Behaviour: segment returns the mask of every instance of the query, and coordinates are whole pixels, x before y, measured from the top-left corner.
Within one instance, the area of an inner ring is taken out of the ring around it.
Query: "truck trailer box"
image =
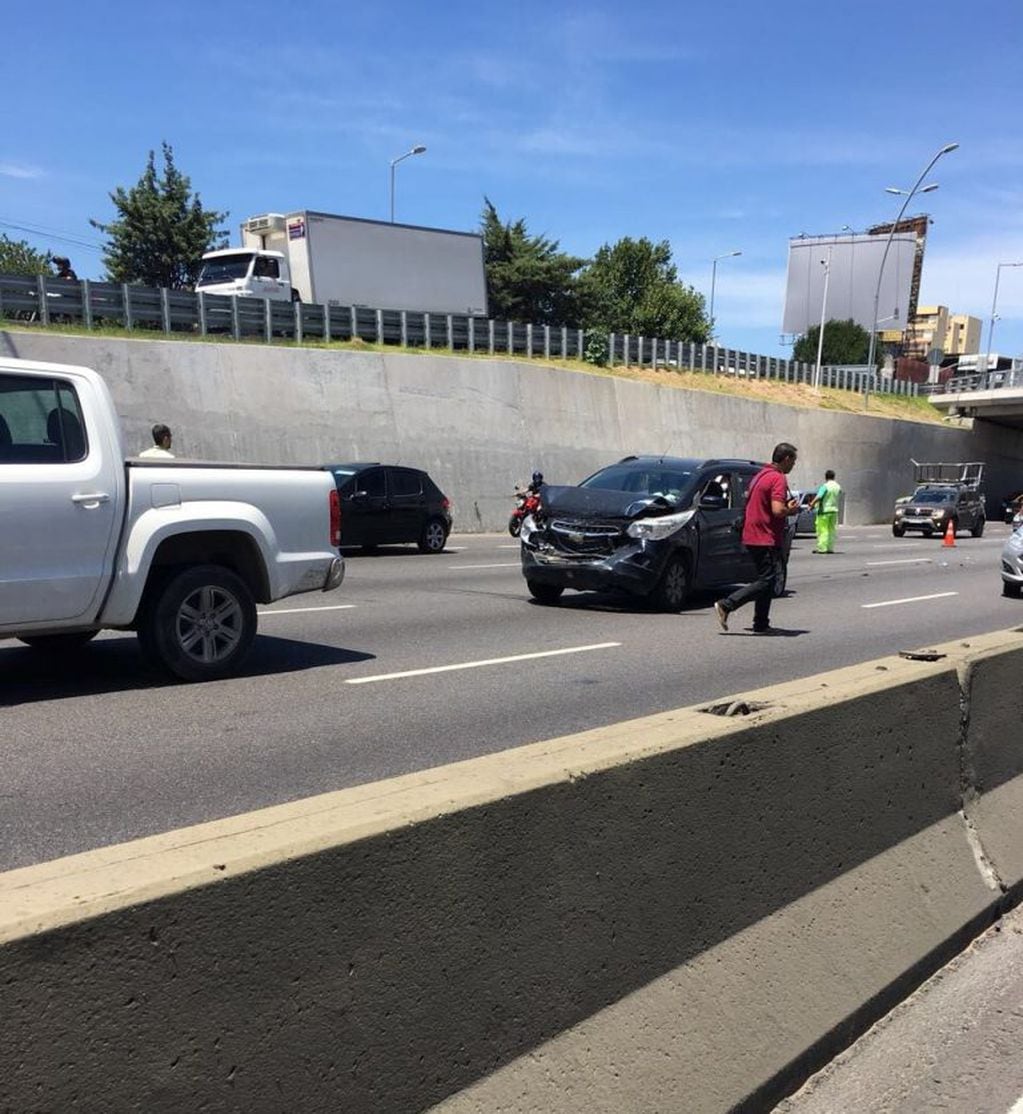
[[[247,219],[241,226],[242,247],[204,256],[210,261],[232,254],[240,258],[251,252],[252,260],[245,275],[234,275],[238,281],[255,278],[246,294],[287,299],[293,289],[302,301],[324,304],[365,306],[374,308],[486,316],[487,304],[482,237],[478,234],[400,224],[308,211],[298,211],[286,214],[268,214]],[[279,267],[279,291],[264,292],[273,283],[259,272]],[[245,259],[239,260],[238,269],[245,269]]]

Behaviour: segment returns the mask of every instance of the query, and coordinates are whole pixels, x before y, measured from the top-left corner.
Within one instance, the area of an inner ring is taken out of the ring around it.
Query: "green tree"
[[[644,237],[637,240],[625,237],[613,244],[602,246],[580,278],[582,304],[587,308],[587,326],[605,331],[704,343],[709,339],[709,323],[706,316],[703,296],[679,280],[667,240],[655,243]]]
[[[842,320],[830,319],[825,324],[821,359],[822,365],[866,365],[869,353],[869,332],[851,319]],[[806,333],[797,340],[793,352],[793,360],[816,364],[820,325],[809,327]]]
[[[158,176],[155,166],[154,152],[150,150],[146,168],[137,184],[127,190],[119,186],[109,195],[118,213],[117,219],[106,224],[93,220],[92,225],[109,237],[103,255],[109,281],[180,289],[193,285],[197,277],[203,252],[227,245],[226,233],[217,229],[229,214],[205,209],[198,194],[192,194],[190,179],[175,167],[171,145],[163,142],[163,173]]]
[[[10,239],[6,234],[0,233],[0,273],[28,276],[51,273],[51,255],[33,249],[26,241]]]
[[[543,324],[575,325],[581,322],[578,284],[576,275],[586,260],[560,252],[558,241],[539,235],[530,235],[524,219],[502,222],[494,205],[485,197],[481,220],[490,317]]]

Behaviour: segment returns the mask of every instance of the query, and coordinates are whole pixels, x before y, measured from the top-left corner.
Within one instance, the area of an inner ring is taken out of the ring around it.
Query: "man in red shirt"
[[[721,628],[727,632],[728,615],[751,600],[755,601],[753,632],[759,634],[771,633],[769,617],[776,579],[782,572],[785,518],[799,513],[799,501],[789,497],[786,477],[796,463],[797,449],[789,443],[779,443],[773,450],[772,463],[764,467],[755,477],[748,492],[741,540],[754,563],[757,574],[756,579],[715,604],[715,612]]]

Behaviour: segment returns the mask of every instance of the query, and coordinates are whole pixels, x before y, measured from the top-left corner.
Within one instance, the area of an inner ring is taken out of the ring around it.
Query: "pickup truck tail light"
[[[444,497],[441,502],[441,506],[443,510],[450,510],[450,500],[446,497]]]
[[[341,542],[341,509],[339,493],[335,487],[329,494],[330,545],[337,549]]]

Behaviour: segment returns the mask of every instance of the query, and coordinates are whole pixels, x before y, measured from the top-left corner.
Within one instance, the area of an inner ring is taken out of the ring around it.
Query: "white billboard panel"
[[[821,321],[825,273],[823,262],[831,258],[825,319],[853,320],[869,331],[873,323],[874,297],[887,236],[853,235],[794,238],[790,240],[783,333],[802,334]],[[878,329],[905,330],[918,240],[912,232],[894,235],[885,264],[878,303]]]

